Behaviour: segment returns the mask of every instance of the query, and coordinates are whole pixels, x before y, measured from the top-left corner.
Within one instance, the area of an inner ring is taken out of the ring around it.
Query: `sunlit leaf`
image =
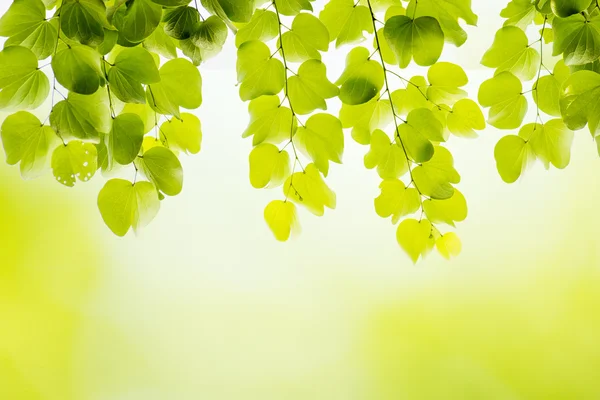
[[[419,65],[424,66],[429,66],[434,64],[440,58],[444,43],[444,34],[437,20],[431,17],[421,17],[414,19],[404,16],[395,16],[386,21],[384,31],[384,35],[389,45],[396,55],[401,68],[406,68],[412,59]]]
[[[107,226],[118,236],[125,236],[132,226],[135,232],[142,228],[152,221],[159,211],[160,203],[156,189],[152,183],[148,182],[137,182],[134,184],[126,180],[120,179],[112,179],[107,182],[100,192],[98,198],[98,206],[102,217]]]
[[[319,216],[323,216],[325,206],[333,210],[336,206],[336,195],[324,182],[320,172],[314,164],[308,164],[303,172],[297,172],[290,176],[285,182],[283,188],[283,192],[285,196],[296,203],[305,207],[313,214]]]
[[[253,187],[259,189],[267,187],[270,188],[280,186],[290,174],[291,170],[289,154],[285,151],[280,151],[278,147],[269,143],[262,143],[255,147],[250,154],[249,161],[250,181]]]
[[[387,179],[382,181],[379,187],[381,191],[380,195],[374,200],[375,210],[380,217],[385,218],[392,217],[392,223],[395,224],[404,216],[417,212],[420,208],[421,204],[421,200],[419,192],[414,188],[407,188],[401,180],[397,179]]]
[[[355,105],[364,104],[376,96],[382,88],[384,83],[384,72],[382,67],[378,62],[369,59],[370,54],[368,49],[361,47],[356,47],[350,51],[346,59],[346,66],[344,71],[336,83],[340,87],[340,99],[344,104]]]
[[[300,228],[297,218],[296,206],[291,202],[287,201],[275,200],[268,204],[264,211],[264,218],[276,239],[283,242],[288,240],[291,234],[298,232]]]
[[[97,152],[96,147],[92,144],[79,141],[72,141],[65,145],[60,145],[53,151],[51,163],[53,174],[59,183],[69,187],[73,187],[77,179],[81,181],[88,181],[93,177],[97,169]]]
[[[330,41],[336,40],[336,47],[346,44],[356,43],[364,40],[363,32],[373,34],[373,27],[370,10],[366,7],[361,5],[356,6],[352,0],[331,0],[320,14],[319,18],[329,30]]]
[[[172,119],[162,124],[160,129],[161,139],[164,145],[169,148],[192,154],[197,154],[201,148],[202,137],[201,122],[195,115],[187,113],[181,113],[181,119]]]
[[[330,82],[326,75],[326,66],[319,60],[314,59],[305,62],[301,65],[296,75],[292,76],[288,79],[287,93],[295,113],[302,115],[311,113],[317,109],[326,110],[327,105],[325,100],[337,96],[339,92],[338,87]]]
[[[328,175],[329,167],[329,160],[340,164],[344,146],[344,139],[341,122],[336,118],[328,114],[314,114],[309,118],[304,126],[299,127],[294,137],[294,141],[301,152],[311,159],[314,164],[325,177]]]
[[[268,46],[261,42],[257,41],[250,41],[241,45],[238,50],[237,74],[240,85],[240,98],[245,101],[254,99],[263,95],[274,95],[280,92],[284,88],[285,74],[284,66],[281,61],[275,58],[271,58],[271,54]]]
[[[28,112],[20,111],[7,117],[4,121],[1,127],[1,134],[2,142],[6,155],[6,160],[9,165],[15,165],[20,162],[20,169],[22,177],[26,179],[30,179],[38,177],[46,166],[47,156],[52,145],[57,143],[57,137],[51,127],[43,125],[38,118]]]
[[[17,46],[9,46],[0,52],[0,109],[5,109],[9,110],[18,109],[34,109],[41,105],[48,95],[50,88],[49,82],[47,77],[42,71],[37,69],[38,63],[35,54],[25,47]]]
[[[526,99],[522,94],[522,86],[521,81],[510,72],[502,72],[492,78],[486,81],[480,86],[478,98],[480,104],[484,107],[490,107],[488,122],[493,126],[500,129],[514,129],[519,127],[522,123],[528,108]]]
[[[414,219],[406,219],[399,224],[397,231],[397,240],[402,249],[407,253],[414,263],[418,261],[420,257],[424,256],[428,250],[432,229],[431,223],[427,220],[423,220],[419,221]]]

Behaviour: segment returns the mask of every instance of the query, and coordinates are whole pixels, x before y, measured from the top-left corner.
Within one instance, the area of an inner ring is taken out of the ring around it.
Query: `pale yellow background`
[[[204,103],[198,113],[204,126],[203,150],[198,156],[184,158],[185,182],[182,195],[164,200],[158,218],[137,237],[115,238],[103,224],[95,199],[105,179],[98,175],[93,182],[70,190],[55,183],[50,174],[34,182],[21,182],[17,168],[0,165],[0,399],[112,400],[197,399],[325,400],[402,399],[600,399],[600,317],[600,252],[597,239],[600,222],[600,160],[587,130],[576,133],[571,164],[565,171],[545,171],[539,163],[513,186],[503,183],[495,170],[493,147],[504,133],[489,127],[477,140],[452,139],[449,145],[463,179],[459,187],[469,201],[470,217],[457,228],[464,247],[461,257],[448,263],[436,254],[416,266],[398,249],[393,224],[376,216],[373,206],[380,180],[375,172],[365,170],[361,161],[366,149],[347,139],[343,166],[333,165],[328,182],[338,195],[338,207],[321,218],[301,212],[302,235],[285,244],[275,242],[262,219],[263,207],[272,199],[281,197],[280,189],[259,192],[249,186],[247,159],[252,143],[240,137],[248,121],[246,107],[237,96],[234,47],[231,38],[222,55],[200,67],[204,81]],[[505,1],[474,0],[473,9],[480,16],[479,29],[469,28],[470,39],[462,49],[448,49],[442,58],[468,67],[471,97],[492,72],[477,65],[502,21],[497,16]],[[346,48],[326,55],[331,80],[342,70]],[[3,14],[11,2],[3,0],[0,9]],[[403,72],[406,77],[421,70]],[[133,170],[123,175],[133,179]]]

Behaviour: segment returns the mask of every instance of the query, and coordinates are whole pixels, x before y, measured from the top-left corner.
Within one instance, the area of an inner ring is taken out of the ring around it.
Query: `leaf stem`
[[[289,191],[293,186],[293,177],[297,163],[305,174],[305,170],[300,161],[296,147],[294,143],[294,121],[299,121],[293,107],[291,100],[288,95],[289,92],[288,87],[288,71],[292,71],[288,66],[282,39],[282,27],[286,27],[282,23],[280,14],[276,2],[273,0],[272,5],[277,16],[278,24],[279,48],[284,67],[285,91],[285,96],[281,103],[287,99],[288,104],[292,114],[292,120],[290,128],[290,137],[289,142],[285,145],[291,144],[295,159],[290,179],[290,187],[286,196],[286,202],[288,197]]]

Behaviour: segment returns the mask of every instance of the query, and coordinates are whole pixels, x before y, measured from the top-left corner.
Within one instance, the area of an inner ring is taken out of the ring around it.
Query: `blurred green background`
[[[103,224],[95,203],[103,178],[70,190],[57,184],[50,176],[31,182],[21,181],[17,169],[0,163],[0,400],[93,400],[236,399],[285,400],[594,399],[600,399],[600,252],[598,242],[600,192],[597,151],[585,130],[576,134],[571,165],[564,171],[544,171],[540,164],[514,185],[503,184],[494,167],[493,147],[502,134],[490,128],[475,141],[454,140],[450,145],[463,178],[460,188],[469,201],[470,216],[458,229],[464,248],[462,256],[448,263],[435,254],[415,267],[396,245],[393,225],[375,215],[373,204],[379,182],[375,174],[362,166],[363,148],[348,141],[343,165],[332,170],[329,182],[338,195],[338,209],[319,219],[302,212],[303,234],[285,245],[275,242],[262,219],[262,209],[275,193],[252,190],[247,179],[250,144],[240,138],[246,122],[246,107],[237,98],[234,46],[228,46],[223,54],[202,67],[205,102],[199,112],[205,133],[202,154],[183,160],[186,173],[184,194],[164,202],[158,218],[137,237],[115,238]],[[470,29],[468,46],[447,51],[443,59],[466,65],[471,78],[470,93],[475,96],[478,85],[492,73],[477,66],[480,55],[491,44],[504,2],[473,1],[473,9],[481,16],[478,30]],[[332,77],[342,69],[346,49],[328,54]],[[0,4],[0,13],[8,7],[9,1]],[[47,109],[38,110],[44,120]]]

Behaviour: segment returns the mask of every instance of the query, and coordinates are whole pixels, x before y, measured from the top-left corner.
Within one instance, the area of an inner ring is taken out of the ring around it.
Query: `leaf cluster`
[[[497,31],[493,44],[480,60],[483,65],[495,69],[494,76],[482,84],[479,91],[479,104],[489,109],[488,122],[497,129],[517,131],[500,139],[496,146],[494,155],[499,173],[503,180],[509,183],[515,182],[537,159],[548,169],[551,165],[559,169],[567,167],[570,162],[574,131],[582,129],[587,125],[600,152],[600,107],[598,101],[600,78],[600,6],[596,0],[511,0],[501,12],[501,16],[505,19],[503,27]],[[532,102],[535,107],[535,120],[526,122],[527,111]]]

